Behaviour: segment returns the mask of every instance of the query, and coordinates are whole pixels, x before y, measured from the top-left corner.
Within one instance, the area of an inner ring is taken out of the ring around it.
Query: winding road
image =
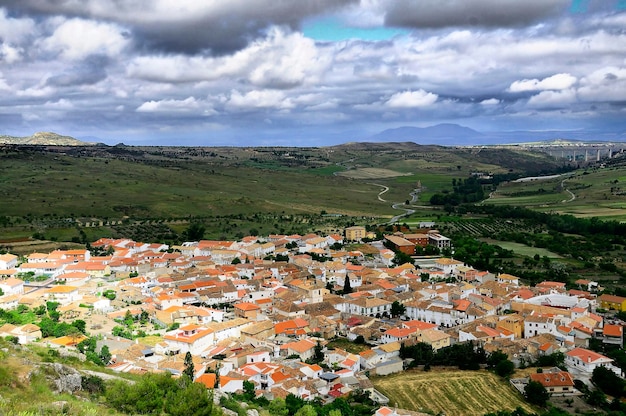
[[[404,211],[404,212],[393,217],[387,224],[393,224],[398,222],[402,218],[414,214],[415,210],[407,207],[406,203],[394,203],[392,206],[393,209],[400,210]],[[369,183],[372,185],[377,186],[382,188],[377,197],[379,201],[384,202],[388,202],[382,198],[382,195],[389,191],[389,187],[385,185],[374,183]],[[414,204],[418,199],[421,188],[416,188],[410,193],[411,199],[409,200],[409,204]]]

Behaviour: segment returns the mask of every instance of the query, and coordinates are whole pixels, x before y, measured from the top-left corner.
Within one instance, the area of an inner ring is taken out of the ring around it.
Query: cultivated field
[[[472,371],[450,370],[423,372],[415,370],[373,379],[374,387],[390,399],[390,405],[410,410],[436,413],[443,412],[449,416],[481,416],[487,413],[502,410],[512,410],[520,406],[528,411],[535,411],[508,383],[497,376],[486,371]]]
[[[532,257],[538,255],[541,257],[546,257],[554,259],[563,257],[546,249],[538,247],[533,247],[518,243],[514,242],[503,241],[486,238],[480,238],[480,240],[489,244],[497,245],[507,250],[511,250],[516,254],[522,256]]]

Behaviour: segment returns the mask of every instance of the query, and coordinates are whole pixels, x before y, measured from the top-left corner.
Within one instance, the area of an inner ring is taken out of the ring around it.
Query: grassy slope
[[[50,387],[50,383],[44,376],[40,374],[38,369],[41,362],[51,361],[46,349],[35,347],[15,347],[0,339],[0,363],[0,415],[32,415],[36,414],[57,415],[65,414],[78,416],[103,414],[116,415],[120,414],[115,411],[90,400],[89,395],[85,393],[70,394],[66,393],[60,394],[54,393]],[[101,369],[73,360],[53,359],[65,362],[71,367],[100,371]]]
[[[390,405],[414,411],[430,411],[436,413],[443,412],[451,416],[478,416],[501,410],[514,410],[517,406],[529,411],[534,411],[518,393],[507,382],[493,374],[485,371],[435,370],[428,372],[414,370],[373,379],[374,387],[390,398]]]
[[[624,221],[626,217],[626,192],[626,188],[622,189],[626,180],[626,167],[613,167],[615,168],[580,170],[570,176],[554,179],[517,183],[504,184],[499,187],[493,198],[489,199],[488,203],[526,206],[535,209],[573,215],[581,217],[597,216],[606,219],[612,219]],[[576,195],[572,201],[571,194],[560,187],[564,178],[563,187]]]

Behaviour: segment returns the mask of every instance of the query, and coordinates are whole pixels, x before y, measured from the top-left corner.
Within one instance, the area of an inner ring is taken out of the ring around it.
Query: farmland
[[[233,237],[256,230],[261,233],[304,233],[314,230],[335,230],[356,222],[383,223],[399,213],[390,205],[405,202],[418,183],[422,186],[418,205],[427,205],[429,196],[448,187],[453,178],[466,177],[476,169],[503,172],[517,170],[522,174],[560,167],[558,163],[548,158],[538,160],[536,155],[500,149],[482,150],[478,156],[467,149],[417,145],[413,143],[355,143],[327,148],[204,148],[101,146],[74,147],[52,146],[3,146],[0,150],[0,195],[3,201],[1,222],[3,238],[37,237],[61,241],[85,240],[78,230],[82,230],[90,241],[102,236],[127,236],[139,239],[175,240],[192,220],[200,221],[207,227],[207,237]],[[377,198],[381,186],[388,187],[383,202]]]
[[[595,216],[610,220],[618,220],[623,221],[626,217],[626,190],[624,186],[626,175],[622,160],[615,159],[610,167],[602,168],[595,168],[581,169],[561,177],[521,182],[509,182],[501,184],[485,203],[496,205],[512,205],[523,206],[540,211],[574,215],[578,217],[591,217]]]
[[[529,411],[534,411],[518,393],[505,381],[492,373],[485,371],[474,371],[446,370],[425,372],[415,370],[373,379],[374,387],[390,399],[390,405],[409,410],[436,413],[444,412],[449,416],[481,416],[486,413],[504,410],[512,410],[520,406]]]

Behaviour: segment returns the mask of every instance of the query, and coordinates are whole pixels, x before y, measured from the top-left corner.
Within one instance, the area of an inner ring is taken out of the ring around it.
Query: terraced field
[[[373,379],[374,387],[390,399],[390,405],[414,411],[431,412],[435,414],[442,412],[449,416],[480,416],[490,412],[496,412],[502,410],[512,410],[519,407],[531,412],[535,411],[508,383],[497,376],[486,371],[472,371],[450,370],[425,372],[416,370]]]

